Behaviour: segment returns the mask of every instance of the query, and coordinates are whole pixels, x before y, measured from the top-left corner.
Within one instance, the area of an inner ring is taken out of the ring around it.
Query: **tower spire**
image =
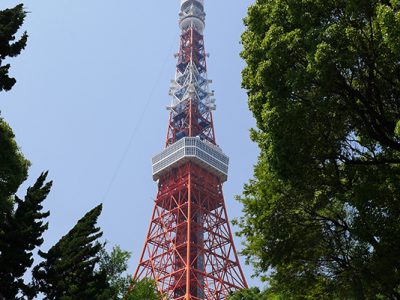
[[[212,113],[215,108],[214,94],[209,88],[210,81],[207,76],[206,56],[203,34],[205,26],[204,0],[181,0],[179,22],[181,30],[180,43],[175,77],[171,83],[170,92],[172,103],[167,107],[170,113],[165,149],[152,159],[153,171],[153,179],[158,182],[158,191],[146,240],[137,270],[134,276],[135,281],[147,277],[153,278],[166,299],[183,300],[219,300],[226,299],[230,292],[247,286],[238,258],[229,223],[222,190],[222,183],[227,180],[229,159],[216,144]]]
[[[178,58],[175,78],[171,81],[170,93],[172,100],[171,105],[167,107],[170,111],[170,120],[167,134],[166,147],[174,143],[184,137],[197,136],[216,145],[214,127],[212,117],[212,111],[216,109],[214,94],[209,88],[210,80],[208,80],[206,58],[207,56],[205,51],[203,34],[205,26],[204,0],[181,0],[181,10],[179,16],[179,23],[181,30],[180,46],[177,58]]]

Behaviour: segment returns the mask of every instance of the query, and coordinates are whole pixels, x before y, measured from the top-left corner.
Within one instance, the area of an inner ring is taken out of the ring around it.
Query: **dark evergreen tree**
[[[34,249],[43,243],[42,234],[47,229],[47,225],[44,220],[49,214],[42,211],[42,203],[47,196],[50,190],[51,182],[45,183],[47,173],[42,174],[33,186],[29,188],[24,199],[20,199],[15,194],[22,183],[26,180],[29,164],[20,151],[15,140],[14,134],[9,126],[4,120],[0,118],[0,297],[7,299],[17,299],[17,295],[30,294],[32,293],[28,285],[24,283],[23,276],[27,269],[31,267],[33,262],[32,258]]]
[[[47,172],[41,175],[33,186],[29,188],[24,199],[21,199],[15,195],[20,186],[27,178],[28,169],[30,164],[24,157],[18,147],[12,130],[4,120],[0,117],[0,299],[17,299],[26,295],[31,297],[35,294],[31,287],[25,283],[22,277],[33,264],[33,250],[43,243],[42,234],[47,228],[46,217],[50,214],[42,211],[42,203],[49,193],[51,186],[51,182],[46,182]],[[28,36],[25,31],[18,39],[16,35],[23,23],[26,15],[22,3],[13,8],[0,11],[0,92],[10,90],[17,80],[9,76],[10,64],[3,64],[5,59],[17,56],[25,48]]]
[[[87,213],[82,219],[81,218],[69,233],[61,238],[47,253],[39,252],[44,261],[34,268],[33,275],[35,284],[40,292],[42,292],[47,300],[82,300],[107,299],[109,287],[105,272],[100,272],[96,271],[103,246],[98,240],[102,235],[100,228],[96,226],[97,220],[102,210],[102,204]]]
[[[26,179],[29,166],[29,161],[27,161],[21,153],[14,139],[14,135],[8,124],[0,117],[0,232],[1,230],[1,225],[4,221],[5,214],[11,211],[13,207],[13,201],[12,196]],[[17,56],[25,48],[28,37],[26,31],[22,34],[21,38],[16,41],[15,35],[23,24],[26,14],[21,3],[13,8],[0,11],[0,92],[9,90],[15,85],[16,79],[9,77],[9,64],[3,65],[3,61],[8,58]]]
[[[50,191],[51,186],[51,182],[46,182],[47,173],[43,173],[32,187],[28,188],[24,201],[15,195],[15,203],[17,207],[14,211],[5,215],[4,221],[1,225],[0,238],[0,295],[6,299],[18,299],[17,295],[32,295],[32,290],[24,281],[22,277],[25,273],[33,264],[33,250],[41,245],[43,241],[42,235],[49,225],[43,220],[49,216],[49,212],[42,212],[43,207],[42,203]]]
[[[4,60],[9,57],[14,57],[20,54],[26,45],[28,36],[25,31],[19,39],[16,38],[16,34],[22,25],[24,21],[26,14],[22,4],[20,4],[13,8],[0,11],[0,91],[8,91],[14,86],[16,82],[15,78],[10,77],[9,74],[10,64],[3,65]]]

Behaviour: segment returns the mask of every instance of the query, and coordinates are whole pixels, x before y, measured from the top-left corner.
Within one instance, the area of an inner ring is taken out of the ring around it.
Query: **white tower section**
[[[178,60],[175,78],[171,83],[169,94],[172,98],[171,105],[167,107],[170,111],[169,134],[167,138],[167,148],[152,158],[153,180],[158,180],[165,174],[185,163],[191,161],[201,166],[219,178],[223,182],[227,180],[228,173],[229,159],[216,144],[215,140],[212,117],[212,111],[216,109],[214,94],[209,88],[210,81],[207,76],[206,54],[204,44],[203,33],[205,25],[204,0],[181,0],[181,5],[179,23],[181,30],[180,50],[177,56]]]
[[[178,69],[175,75],[175,79],[171,81],[170,91],[169,93],[172,98],[172,104],[166,108],[179,114],[181,111],[185,101],[193,98],[198,101],[201,111],[211,111],[216,109],[214,94],[209,88],[209,85],[212,81],[207,78],[206,66],[204,69],[199,69],[193,61],[189,62],[184,70]],[[179,23],[182,32],[186,31],[190,28],[195,28],[198,33],[203,34],[205,26],[204,0],[181,0],[181,7]],[[205,56],[204,59],[204,63],[205,65]]]
[[[205,23],[204,0],[181,0],[181,11],[179,15],[180,17],[180,29],[185,30],[192,26],[194,26],[201,35],[204,31]]]

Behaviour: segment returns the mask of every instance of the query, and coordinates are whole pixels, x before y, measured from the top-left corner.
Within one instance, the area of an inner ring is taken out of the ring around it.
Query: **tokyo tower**
[[[207,76],[206,54],[204,44],[203,33],[205,26],[204,0],[180,0],[179,24],[181,32],[175,79],[171,83],[170,93],[173,102],[167,107],[170,113],[166,141],[164,150],[152,159],[153,180],[158,181],[158,190],[147,236],[134,279],[153,278],[156,282],[165,299],[188,300],[213,300],[226,299],[230,292],[247,287],[234,245],[221,185],[227,180],[229,159],[216,143],[212,113],[216,108],[213,92],[209,88],[210,81]]]

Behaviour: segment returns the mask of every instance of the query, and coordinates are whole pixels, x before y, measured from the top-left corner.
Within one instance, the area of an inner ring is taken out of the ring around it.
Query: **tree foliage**
[[[100,252],[104,246],[97,240],[103,235],[99,227],[95,227],[103,206],[99,205],[87,213],[84,217],[79,220],[75,226],[50,249],[47,253],[39,252],[44,261],[34,268],[33,273],[35,284],[40,292],[44,294],[46,300],[104,299],[109,299],[109,286],[107,282],[107,277],[104,271],[97,272],[96,267],[100,259]]]
[[[4,61],[8,58],[18,56],[25,47],[27,42],[28,36],[25,31],[18,39],[16,35],[24,21],[26,14],[22,4],[20,4],[13,8],[0,11],[0,91],[9,91],[16,84],[16,79],[9,76],[10,64],[4,64]]]
[[[276,300],[280,300],[279,298],[269,297],[267,296],[266,292],[262,292],[257,288],[248,288],[250,289],[246,289],[240,290],[236,292],[229,296],[227,300]]]
[[[8,124],[0,117],[0,209],[0,225],[4,220],[4,214],[12,208],[12,195],[15,194],[20,185],[26,180],[28,170],[30,163],[24,158],[17,145],[14,134]],[[10,90],[16,82],[15,78],[10,78],[8,74],[10,66],[9,64],[4,65],[4,60],[9,57],[16,57],[25,48],[27,40],[27,32],[23,33],[22,37],[16,41],[15,35],[23,24],[26,15],[22,3],[11,9],[0,10],[0,92]]]
[[[50,191],[52,182],[46,182],[47,173],[43,173],[32,187],[28,188],[26,196],[23,200],[15,196],[15,210],[9,211],[4,215],[4,219],[0,226],[0,294],[6,299],[17,299],[22,295],[32,295],[32,290],[30,286],[24,282],[23,276],[33,263],[33,250],[37,247],[41,246],[43,242],[42,234],[47,229],[48,225],[44,220],[49,216],[49,212],[42,212],[43,207],[42,203]]]
[[[40,291],[49,299],[66,300],[71,299],[121,299],[123,294],[129,289],[129,279],[125,278],[122,273],[126,271],[129,254],[116,246],[109,255],[104,249],[104,245],[99,243],[98,239],[103,235],[96,225],[97,219],[101,211],[100,205],[85,215],[70,232],[46,253],[39,252],[44,261],[33,269],[33,283],[27,284],[23,278],[28,269],[33,266],[33,251],[43,243],[42,233],[49,227],[45,220],[49,216],[49,212],[43,212],[42,203],[50,191],[52,182],[46,182],[47,172],[40,175],[35,184],[28,189],[24,199],[20,199],[16,194],[21,185],[27,178],[30,164],[20,151],[11,128],[4,120],[0,117],[0,299],[34,299]],[[22,4],[13,8],[0,11],[0,91],[8,91],[15,85],[16,79],[9,76],[10,64],[5,63],[8,59],[19,55],[26,45],[28,36],[26,32],[17,37],[18,32],[24,21],[26,14]]]
[[[124,296],[124,300],[162,300],[163,298],[161,293],[157,290],[157,286],[155,282],[153,280],[146,278],[143,279],[132,283],[129,291],[125,297]]]
[[[107,277],[107,281],[110,287],[110,300],[116,300],[121,299],[127,292],[129,288],[131,280],[129,275],[124,275],[128,268],[128,261],[132,255],[128,252],[123,250],[118,246],[115,246],[109,254],[104,247],[100,252],[99,268],[100,272],[104,272]]]
[[[0,225],[4,222],[5,215],[12,210],[13,202],[13,196],[17,191],[20,185],[26,180],[29,166],[30,164],[20,151],[15,139],[14,133],[7,123],[0,117]]]
[[[27,177],[30,164],[20,151],[12,131],[8,124],[0,116],[0,299],[16,299],[35,296],[35,292],[30,285],[25,282],[23,277],[28,269],[32,267],[33,261],[33,251],[43,243],[42,235],[48,226],[45,219],[49,216],[49,212],[43,212],[42,204],[50,191],[52,183],[46,182],[47,172],[41,174],[34,185],[28,188],[25,198],[21,200],[16,194],[18,190]],[[21,4],[13,8],[0,11],[0,92],[10,90],[17,80],[8,76],[10,64],[4,65],[4,59],[17,56],[25,47],[27,40],[26,31],[18,40],[15,35],[23,24],[26,14]]]
[[[250,8],[245,22],[246,30],[242,37],[244,48],[242,55],[247,64],[243,72],[243,86],[248,90],[249,106],[256,119],[258,129],[252,131],[252,139],[258,143],[261,151],[254,178],[246,187],[242,199],[245,216],[240,220],[241,232],[247,239],[245,254],[260,273],[273,272],[269,277],[272,288],[289,299],[394,299],[399,299],[400,271],[400,134],[400,1],[316,0],[258,0]]]

